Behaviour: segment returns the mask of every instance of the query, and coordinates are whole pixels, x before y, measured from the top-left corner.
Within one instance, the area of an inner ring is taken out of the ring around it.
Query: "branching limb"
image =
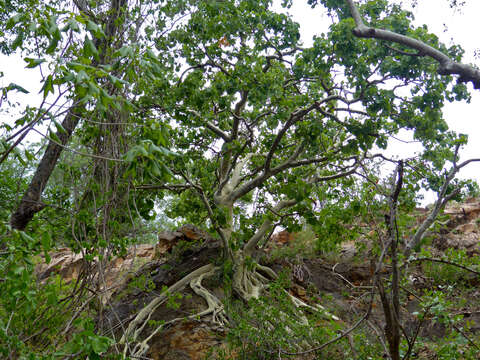
[[[431,212],[419,227],[414,235],[406,245],[404,252],[405,257],[408,259],[412,251],[422,240],[426,232],[434,222],[441,211],[449,201],[459,193],[460,189],[458,189],[447,195],[447,190],[451,182],[459,171],[464,167],[472,162],[480,162],[480,159],[470,159],[459,164],[457,162],[459,146],[458,144],[455,150],[453,166],[445,176],[445,180],[438,194],[438,197]]]
[[[392,282],[390,296],[386,291],[384,287],[383,282],[378,272],[375,273],[375,281],[378,288],[383,309],[386,326],[385,327],[385,335],[388,342],[390,356],[394,360],[400,360],[400,355],[399,351],[401,338],[400,331],[402,328],[400,317],[400,300],[399,285],[400,277],[398,265],[398,252],[397,250],[399,238],[397,223],[397,210],[399,197],[403,184],[404,165],[403,161],[399,161],[396,169],[394,175],[391,194],[388,199],[389,205],[389,214],[385,215],[385,221],[388,232],[388,237],[387,244],[383,250],[382,255],[388,250],[390,250],[390,254],[392,263]],[[384,261],[381,255],[380,261],[377,264],[377,271]]]
[[[221,138],[226,142],[230,142],[231,141],[231,137],[226,133],[222,130],[213,124],[208,121],[204,122],[205,127],[212,131],[215,134]],[[187,111],[191,113],[197,117],[201,119],[203,119],[203,117],[200,113],[195,110],[191,109],[187,109]]]
[[[475,89],[480,89],[480,71],[472,66],[463,64],[452,60],[447,55],[427,44],[423,42],[410,37],[386,30],[369,27],[364,24],[360,13],[353,0],[346,0],[355,23],[356,27],[353,31],[354,35],[361,38],[372,38],[382,40],[399,44],[417,51],[416,57],[421,54],[436,60],[439,64],[438,74],[443,75],[459,75],[459,82],[472,82]]]
[[[363,157],[360,159],[356,156],[352,158],[356,161],[351,165],[345,168],[344,171],[341,171],[335,174],[330,175],[326,176],[316,176],[309,180],[310,183],[317,183],[321,182],[334,180],[340,178],[348,176],[356,172],[362,161]]]
[[[429,262],[442,263],[448,265],[454,266],[460,268],[464,270],[480,276],[480,271],[475,270],[457,263],[442,259],[434,258],[421,257],[419,258],[410,259],[409,258],[408,263],[414,262],[429,261]]]
[[[187,190],[192,188],[192,185],[188,184],[146,184],[144,185],[140,185],[135,187],[135,189],[142,190],[168,190],[176,193],[180,193]]]
[[[243,89],[240,93],[240,99],[236,104],[233,112],[234,118],[233,126],[231,139],[233,140],[237,139],[238,135],[238,131],[240,122],[240,117],[243,110],[246,104],[249,92]]]
[[[259,241],[262,239],[269,230],[272,224],[272,219],[266,219],[260,227],[252,237],[248,241],[244,248],[245,255],[250,255],[254,250]],[[281,201],[274,207],[273,212],[277,213],[283,209],[289,207],[293,206],[298,202],[295,200],[284,200],[286,201]]]

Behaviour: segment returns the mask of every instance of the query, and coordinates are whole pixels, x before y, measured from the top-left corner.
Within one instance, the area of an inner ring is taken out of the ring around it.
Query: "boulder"
[[[163,231],[158,234],[158,241],[156,245],[156,253],[163,254],[170,252],[176,244],[180,241],[185,241],[189,242],[198,241],[203,241],[201,240],[209,241],[213,240],[213,237],[203,230],[191,224],[186,224],[173,231]]]

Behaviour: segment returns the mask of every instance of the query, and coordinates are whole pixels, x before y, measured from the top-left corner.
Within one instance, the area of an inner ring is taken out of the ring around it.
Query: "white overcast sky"
[[[480,0],[469,0],[459,13],[449,8],[447,0],[419,0],[419,5],[414,11],[416,18],[417,24],[427,24],[431,32],[436,33],[445,44],[455,43],[460,45],[466,50],[464,62],[480,64],[480,58],[475,62],[474,55],[475,49],[480,49],[480,42],[478,38],[478,16],[480,12]],[[472,91],[472,100],[470,104],[462,103],[448,104],[445,110],[445,117],[451,129],[469,135],[469,144],[461,153],[462,160],[480,157],[480,90]],[[17,83],[32,93],[28,95],[19,94],[14,97],[20,104],[19,109],[25,105],[36,106],[40,104],[41,99],[38,93],[41,87],[39,70],[25,69],[25,63],[19,55],[5,56],[0,54],[0,71],[4,73],[4,77],[0,79],[0,87],[6,86],[11,82]],[[294,5],[290,11],[296,21],[300,23],[303,43],[310,46],[313,35],[327,31],[330,20],[322,12],[320,8],[312,9],[306,4],[307,0],[293,0]],[[460,177],[473,178],[480,182],[480,164],[474,164],[470,165],[461,172]],[[392,149],[408,156],[417,148],[408,149],[405,144],[392,144]],[[6,108],[5,103],[0,110],[0,121],[12,121],[12,117],[5,113]]]
[[[468,0],[459,12],[449,8],[447,0],[419,0],[418,6],[413,10],[417,25],[426,24],[431,32],[435,33],[447,45],[456,44],[461,45],[465,52],[463,63],[475,63],[480,67],[480,58],[475,60],[474,55],[475,50],[480,48],[478,26],[480,10],[480,0]],[[469,134],[469,143],[461,152],[461,161],[471,158],[480,158],[480,90],[474,90],[470,84],[472,99],[470,103],[461,102],[449,103],[444,110],[445,117],[451,129],[460,133]],[[294,0],[293,8],[289,11],[300,25],[305,45],[309,45],[313,35],[326,31],[330,22],[320,9],[311,9],[304,0]],[[458,174],[462,178],[469,178],[476,179],[480,184],[480,163],[471,163]],[[415,145],[409,146],[399,142],[392,142],[390,151],[409,156],[419,149]]]

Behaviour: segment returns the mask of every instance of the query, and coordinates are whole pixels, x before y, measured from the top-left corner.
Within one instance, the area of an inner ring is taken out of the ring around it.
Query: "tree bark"
[[[360,38],[371,38],[401,44],[419,52],[411,55],[414,56],[427,56],[437,61],[439,65],[438,74],[443,75],[459,75],[458,81],[464,83],[471,82],[476,90],[480,89],[480,70],[468,65],[454,61],[448,56],[440,51],[425,43],[416,39],[386,30],[366,26],[363,21],[359,11],[353,0],[346,0],[355,23],[356,27],[353,31],[354,35]]]
[[[50,141],[31,181],[26,192],[16,210],[11,217],[11,227],[18,230],[24,230],[35,214],[43,209],[46,205],[41,202],[41,196],[61,154],[63,147],[59,144],[50,140]],[[62,145],[65,145],[69,140],[80,119],[78,112],[73,107],[62,122],[62,126],[65,130],[65,133],[57,132],[57,135]]]
[[[51,140],[50,141],[30,183],[27,190],[14,213],[11,216],[10,223],[13,229],[24,230],[35,214],[43,209],[46,205],[42,203],[41,196],[56,165],[64,147],[69,141],[79,121],[84,106],[73,106],[67,114],[62,123],[65,133],[58,131],[57,136],[60,140],[60,144]],[[124,8],[127,4],[127,0],[112,0],[110,6],[109,15],[105,24],[106,28],[105,34],[105,38],[102,42],[96,39],[96,46],[100,52],[100,62],[93,61],[92,67],[105,62],[106,49],[116,40],[115,35],[121,23],[117,23],[118,19],[125,13]],[[80,11],[86,11],[83,7],[83,3],[75,2]]]

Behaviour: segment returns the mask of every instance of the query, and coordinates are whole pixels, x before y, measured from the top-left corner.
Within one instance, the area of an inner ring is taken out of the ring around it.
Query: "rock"
[[[444,213],[445,214],[453,216],[459,216],[463,217],[468,221],[470,221],[480,217],[480,200],[473,198],[468,200],[468,202],[464,203],[454,203],[450,204],[445,208]]]
[[[191,241],[206,240],[211,238],[211,236],[205,231],[191,224],[186,224],[177,229],[177,233],[178,232],[182,233],[187,241]]]
[[[158,241],[156,245],[156,258],[163,254],[171,252],[174,246],[180,241],[186,241],[188,242],[205,240],[209,241],[213,240],[213,237],[203,230],[191,224],[186,224],[173,231],[163,231],[158,234]]]
[[[293,241],[296,235],[285,230],[279,232],[272,235],[270,239],[271,244],[279,245],[282,246],[287,244]]]
[[[163,360],[167,359],[176,360],[202,360],[208,358],[212,348],[218,346],[221,342],[217,334],[209,328],[207,324],[201,322],[191,321],[180,321],[169,329],[154,337],[151,342],[151,346],[149,350],[148,356],[155,360]]]
[[[341,249],[340,250],[340,256],[342,260],[343,261],[347,261],[353,259],[357,252],[357,250],[356,245],[354,241],[347,241],[349,242],[345,242],[340,245]]]
[[[444,250],[448,248],[465,249],[470,252],[477,250],[479,243],[479,234],[471,232],[467,234],[458,234],[450,233],[434,240],[433,245],[440,250]]]
[[[478,228],[476,224],[477,223],[468,222],[470,223],[468,223],[461,225],[460,225],[454,229],[454,233],[468,234],[472,233],[476,233],[478,232]]]
[[[172,242],[176,241],[182,237],[183,235],[184,234],[178,231],[163,231],[158,234],[158,239],[159,241]]]
[[[117,287],[110,300],[110,307],[105,310],[103,322],[107,329],[112,327],[119,328],[120,323],[128,321],[127,319],[153,300],[164,287],[169,287],[192,271],[212,262],[216,258],[221,255],[221,241],[214,241],[193,246],[187,253],[180,256],[174,256],[165,261],[154,260],[148,262],[125,280],[121,286]],[[197,313],[205,309],[206,305],[204,299],[191,292],[184,293],[181,300],[182,306],[181,310],[177,310],[164,306],[160,306],[156,311],[152,318],[154,320],[163,320],[168,321],[180,317],[185,317],[187,313],[192,314]],[[145,288],[138,288],[135,281],[140,278],[144,279],[144,283],[153,284],[155,289]]]
[[[68,248],[62,248],[57,251],[49,253],[51,259],[49,263],[43,262],[39,263],[36,268],[36,272],[37,276],[40,281],[44,280],[54,274],[59,274],[64,282],[68,283],[77,278],[82,266],[82,254],[76,254]]]
[[[176,231],[163,231],[158,234],[158,241],[155,247],[155,258],[158,258],[162,256],[162,254],[169,253],[178,242],[183,239],[183,233]]]
[[[102,301],[106,303],[115,289],[123,283],[128,276],[128,273],[133,271],[137,267],[143,263],[154,259],[155,255],[155,246],[150,244],[140,244],[129,248],[126,255],[122,257],[114,257],[111,261],[104,265],[105,271],[103,275],[100,287],[102,289],[110,289],[102,294]],[[59,274],[62,278],[62,282],[69,283],[77,279],[82,270],[83,262],[83,257],[81,253],[78,254],[67,248],[62,248],[57,251],[49,253],[51,260],[49,264],[42,262],[37,265],[36,270],[37,277],[40,281],[45,280],[54,274]]]

